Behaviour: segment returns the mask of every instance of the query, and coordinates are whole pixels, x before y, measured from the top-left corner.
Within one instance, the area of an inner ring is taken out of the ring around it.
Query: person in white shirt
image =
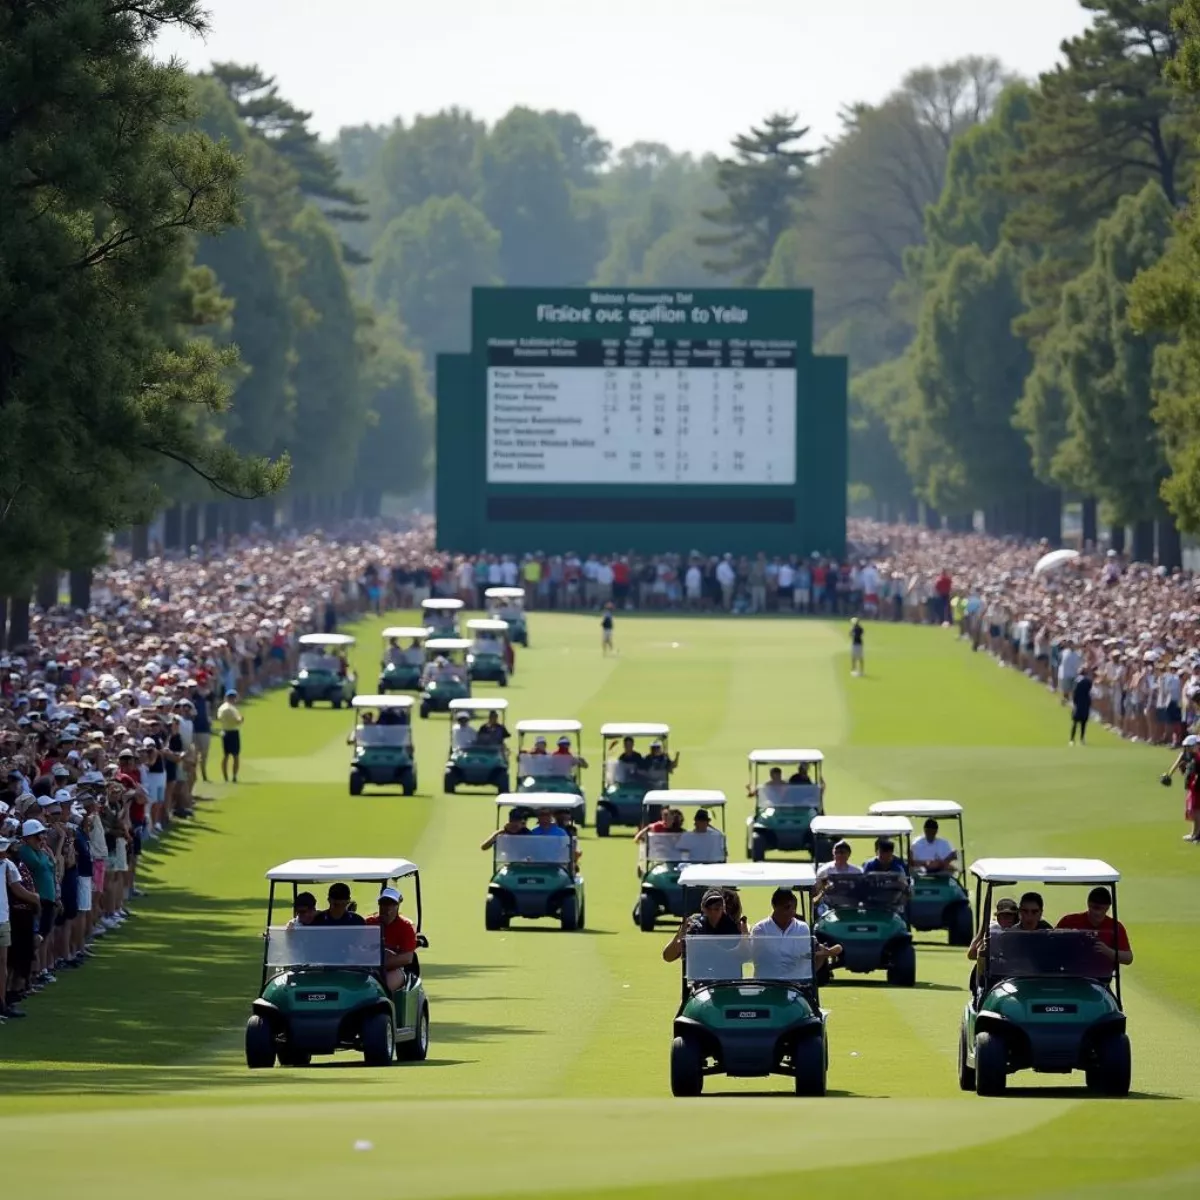
[[[730,560],[732,555],[726,554],[716,568],[716,578],[721,588],[722,596],[722,606],[727,612],[732,608],[733,591],[736,580],[736,574]]]
[[[694,609],[699,607],[701,599],[702,579],[701,572],[698,565],[693,561],[686,571],[685,580],[685,590],[688,607]]]
[[[750,935],[755,974],[758,978],[805,981],[813,978],[814,968],[819,970],[829,959],[835,958],[843,951],[840,945],[824,946],[813,942],[811,931],[807,923],[797,918],[797,897],[792,889],[780,887],[773,892],[771,900],[772,914],[751,927]]]
[[[504,586],[513,587],[517,584],[519,573],[519,569],[515,560],[510,556],[505,556],[501,564],[501,572]]]
[[[780,609],[794,609],[794,589],[795,571],[790,562],[785,562],[780,565],[778,573],[778,592]]]
[[[692,862],[724,862],[725,841],[723,833],[712,826],[709,812],[705,809],[697,809],[693,819],[693,829],[680,835],[677,844],[677,848],[681,856]]]
[[[1081,657],[1071,642],[1067,642],[1059,662],[1058,681],[1061,701],[1065,704],[1072,694],[1082,661]]]
[[[460,711],[456,716],[456,724],[452,734],[453,748],[458,749],[465,749],[474,745],[477,738],[475,729],[469,724],[469,713]]]
[[[948,840],[938,835],[939,825],[935,819],[929,817],[924,824],[924,836],[912,842],[909,854],[909,867],[922,867],[927,874],[938,874],[951,871],[957,858],[957,852]]]

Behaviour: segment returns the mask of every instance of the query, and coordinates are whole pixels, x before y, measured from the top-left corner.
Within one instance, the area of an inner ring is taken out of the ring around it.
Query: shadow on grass
[[[778,1099],[782,1096],[794,1095],[794,1088],[780,1088],[772,1090],[760,1090],[737,1092],[705,1091],[699,1099],[723,1100],[746,1099]],[[826,1090],[823,1097],[812,1097],[813,1099],[830,1098],[843,1098],[876,1099],[881,1097],[869,1094],[831,1088]]]
[[[1172,1094],[1131,1090],[1126,1097],[1107,1097],[1092,1093],[1085,1086],[1023,1087],[1015,1087],[1008,1085],[1001,1099],[1008,1097],[1023,1099],[1069,1100],[1102,1100],[1106,1099],[1121,1103],[1150,1100],[1159,1101],[1180,1101],[1182,1097]]]
[[[912,989],[905,989],[890,983],[885,979],[852,978],[836,977],[821,987],[835,990],[848,989],[877,990],[891,990],[902,991],[906,990],[952,992],[964,992],[969,989],[955,985],[919,980],[914,984]]]

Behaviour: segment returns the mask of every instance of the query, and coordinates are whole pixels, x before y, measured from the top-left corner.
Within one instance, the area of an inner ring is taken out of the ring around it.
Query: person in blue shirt
[[[537,815],[537,824],[529,831],[530,835],[551,836],[570,837],[568,831],[556,822],[551,809],[539,809]]]
[[[876,840],[876,856],[863,864],[862,870],[864,874],[876,872],[893,872],[907,876],[908,870],[902,859],[896,856],[894,843],[890,838],[882,837]]]

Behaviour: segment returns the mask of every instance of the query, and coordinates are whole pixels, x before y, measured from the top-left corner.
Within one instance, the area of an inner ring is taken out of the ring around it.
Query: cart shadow
[[[1020,1099],[1070,1100],[1093,1099],[1104,1099],[1105,1097],[1096,1097],[1083,1086],[1026,1087],[1015,1087],[1010,1085],[1005,1088],[1004,1096]],[[1132,1101],[1180,1101],[1184,1098],[1174,1094],[1131,1090],[1125,1097],[1106,1097],[1123,1104]]]
[[[822,991],[848,989],[902,991],[907,990],[949,992],[955,993],[968,991],[965,987],[929,981],[918,980],[911,989],[900,988],[884,980],[835,979],[821,985]]]
[[[806,1097],[795,1097],[794,1093],[783,1089],[776,1090],[761,1090],[738,1092],[719,1092],[705,1091],[698,1100],[777,1099],[784,1097],[802,1099]],[[883,1099],[880,1095],[856,1092],[842,1089],[828,1088],[822,1097],[807,1097],[814,1100],[833,1098]]]

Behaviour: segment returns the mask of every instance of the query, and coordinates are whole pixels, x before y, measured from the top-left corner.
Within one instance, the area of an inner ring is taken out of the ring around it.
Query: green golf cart
[[[497,794],[510,792],[510,786],[507,748],[500,742],[479,741],[472,723],[476,715],[496,711],[502,725],[509,702],[503,698],[452,699],[449,706],[450,718],[449,750],[444,772],[444,792],[453,795],[459,787],[495,787]],[[458,719],[463,712],[469,719],[465,728]]]
[[[762,861],[769,852],[807,852],[816,860],[810,825],[824,810],[823,753],[814,749],[754,749],[748,755],[749,782],[748,791],[754,800],[754,813],[747,819],[746,832],[747,857],[754,861]]]
[[[464,604],[462,600],[455,598],[431,598],[421,602],[421,617],[430,638],[458,638],[460,634],[459,620]]]
[[[670,1060],[671,1089],[674,1096],[700,1096],[706,1076],[722,1074],[732,1078],[761,1077],[777,1074],[792,1076],[796,1095],[819,1096],[825,1095],[828,1061],[825,1015],[820,1006],[814,961],[816,945],[810,934],[782,937],[687,935],[683,955],[683,999],[674,1021]],[[805,898],[815,884],[812,864],[782,863],[735,863],[722,866],[688,865],[678,877],[695,912],[705,888],[736,888],[744,895],[749,888],[798,889],[798,917],[805,919]]]
[[[305,634],[298,639],[300,650],[297,675],[290,683],[289,705],[296,709],[302,702],[307,709],[317,702],[328,702],[336,709],[349,702],[355,693],[355,678],[347,665],[346,654],[356,639],[348,634]]]
[[[494,619],[503,620],[508,626],[510,640],[515,644],[527,648],[529,644],[527,621],[524,608],[525,596],[522,588],[513,586],[488,587],[484,594],[488,616]]]
[[[419,710],[423,720],[431,713],[448,712],[451,700],[469,698],[472,694],[469,670],[466,663],[466,655],[472,645],[467,639],[430,637],[424,644],[425,665],[422,676],[422,686]]]
[[[485,907],[485,926],[490,932],[509,928],[513,918],[558,920],[562,931],[575,931],[585,928],[585,883],[577,868],[577,840],[573,832],[544,836],[530,832],[514,834],[500,832],[492,843],[493,865]],[[571,798],[562,794],[528,792],[499,795],[495,801],[498,830],[506,810],[516,811],[521,818],[547,813],[555,824],[560,815],[569,818],[575,808]]]
[[[725,793],[715,790],[672,789],[647,792],[643,802],[643,828],[648,827],[667,807],[683,813],[685,826],[682,832],[649,832],[638,835],[640,894],[633,910],[633,921],[643,932],[653,932],[659,920],[668,917],[681,918],[687,914],[684,891],[679,884],[680,871],[690,863],[720,864],[726,862],[727,850],[724,828]],[[689,813],[718,819],[703,832],[687,827]]]
[[[970,1000],[963,1013],[959,1042],[958,1067],[960,1088],[982,1095],[1002,1095],[1009,1075],[1020,1070],[1062,1075],[1083,1070],[1088,1091],[1117,1098],[1128,1095],[1131,1083],[1131,1049],[1121,997],[1116,894],[1120,873],[1101,860],[1016,858],[979,860],[971,864],[982,939]],[[995,888],[1040,885],[1087,887],[1104,884],[1112,894],[1111,932],[1074,929],[1031,930],[987,928]]]
[[[354,696],[351,702],[356,721],[349,739],[354,747],[349,776],[350,795],[361,795],[365,785],[383,786],[399,785],[405,796],[414,795],[417,785],[417,775],[412,742],[411,710],[414,702],[411,696]]]
[[[952,801],[922,800],[897,800],[874,803],[869,810],[870,815],[886,817],[907,816],[914,822],[914,831],[910,846],[910,870],[912,885],[906,916],[912,929],[922,932],[944,930],[948,931],[948,944],[954,946],[969,946],[973,938],[974,926],[965,870],[965,848],[961,805]],[[957,824],[957,857],[953,864],[941,870],[932,870],[920,862],[924,840],[916,834],[916,825],[932,819],[939,822],[951,821]]]
[[[466,657],[471,680],[475,682],[495,682],[506,688],[509,677],[504,650],[509,627],[503,621],[487,619],[472,619],[467,621],[467,630],[472,644]]]
[[[820,882],[815,933],[818,940],[827,945],[839,944],[844,948],[838,966],[854,974],[868,974],[884,969],[889,985],[913,988],[916,981],[916,952],[906,914],[911,882],[907,873],[889,872],[830,874],[818,868]],[[900,843],[896,858],[902,863],[907,862],[907,848],[913,827],[906,817],[868,817],[818,816],[811,823],[817,847],[832,846],[836,841],[888,838]]]
[[[418,949],[429,947],[421,932],[421,896],[418,866],[404,859],[376,858],[295,859],[273,868],[266,874],[270,883],[261,986],[245,1028],[245,1056],[249,1069],[309,1065],[313,1057],[347,1049],[361,1053],[367,1066],[386,1066],[395,1060],[424,1061],[429,1048],[429,1009],[416,954],[397,992],[388,990],[382,929],[377,925],[272,924],[277,904],[289,917],[301,885],[345,882],[397,887],[410,877],[413,882]]]
[[[666,767],[646,769],[637,743],[660,743],[667,756],[670,730],[666,723],[634,723],[608,723],[601,726],[602,758],[604,765],[604,785],[596,805],[596,832],[598,837],[608,837],[613,826],[640,827],[644,796],[648,791],[667,789],[670,785],[670,769]],[[621,756],[628,751],[637,757],[622,763]]]
[[[581,754],[582,724],[574,719],[533,719],[519,721],[516,726],[518,746],[517,792],[535,792],[578,797],[571,819],[580,827],[586,826],[586,799],[582,781],[582,769],[587,765]]]
[[[382,636],[386,645],[378,683],[378,690],[381,695],[391,691],[419,691],[425,659],[422,645],[429,636],[426,628],[415,626],[394,626],[384,629]],[[409,641],[407,648],[400,645],[401,641]]]

